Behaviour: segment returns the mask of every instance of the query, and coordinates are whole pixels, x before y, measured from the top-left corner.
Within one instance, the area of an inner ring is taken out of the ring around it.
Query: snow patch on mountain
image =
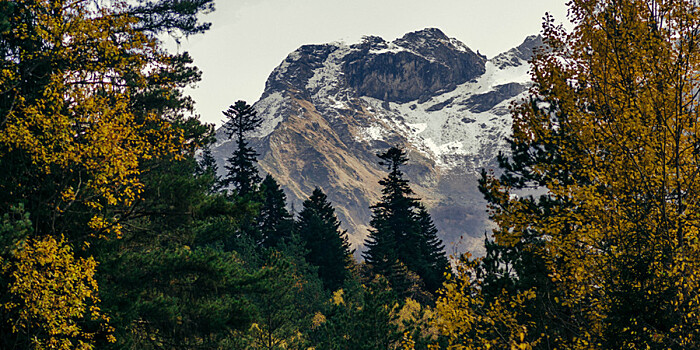
[[[386,45],[381,45],[384,47],[375,47],[369,50],[369,54],[376,55],[384,54],[389,53],[393,53],[393,54],[406,51],[410,51],[408,49],[401,46],[397,45],[394,43],[386,43]]]
[[[283,120],[283,114],[278,112],[285,106],[287,101],[281,92],[273,92],[264,97],[255,104],[255,109],[259,116],[264,116],[261,126],[251,133],[250,137],[258,138],[262,138],[267,136],[272,133],[275,129]]]
[[[513,102],[522,100],[530,85],[528,60],[541,41],[540,37],[528,37],[520,46],[489,59],[436,29],[430,29],[409,33],[391,42],[370,35],[354,45],[343,42],[305,45],[290,53],[269,76],[263,96],[254,106],[264,122],[251,136],[251,142],[259,153],[261,170],[271,174],[283,185],[288,196],[295,205],[300,205],[315,187],[323,188],[336,206],[339,217],[351,234],[354,244],[361,244],[371,216],[369,208],[381,194],[378,182],[385,174],[385,170],[377,165],[375,155],[392,145],[400,145],[410,152],[406,173],[418,195],[425,200],[446,243],[455,242],[472,250],[481,248],[482,234],[492,228],[484,209],[486,204],[477,188],[478,172],[483,168],[494,168],[497,153],[508,150],[506,141],[512,125],[509,109]],[[217,132],[219,142],[211,149],[222,169],[234,146],[221,127]]]
[[[292,52],[273,72],[271,76],[286,83],[296,76],[290,65],[308,61],[308,56],[322,61],[312,63],[311,70],[303,74],[302,87],[317,110],[327,118],[333,118],[341,113],[364,108],[375,122],[364,121],[355,137],[357,141],[371,144],[376,141],[386,141],[391,134],[397,134],[410,142],[414,148],[422,152],[440,168],[449,169],[466,166],[476,171],[494,158],[498,151],[506,147],[505,140],[511,128],[511,120],[508,113],[512,101],[522,99],[530,82],[528,58],[535,46],[542,43],[540,37],[528,37],[522,45],[501,54],[485,62],[485,72],[476,78],[453,87],[448,91],[402,103],[390,102],[367,96],[360,96],[347,84],[344,68],[348,55],[362,53],[368,57],[405,52],[433,61],[429,48],[445,44],[452,50],[463,52],[472,52],[466,45],[454,38],[449,38],[438,30],[428,29],[408,34],[392,42],[387,42],[378,37],[364,36],[359,44],[337,42],[321,45],[309,45]],[[288,100],[280,91],[267,94],[254,105],[259,114],[265,116],[263,124],[252,137],[262,138],[272,133],[283,120],[283,110]]]
[[[363,129],[359,135],[358,140],[367,142],[370,141],[375,141],[379,140],[383,141],[387,134],[386,128],[378,124],[374,124],[370,126]]]
[[[497,87],[507,83],[519,83],[525,86],[529,83],[528,64],[499,68],[490,62],[486,62],[486,73],[476,80],[459,85],[453,90],[424,101],[416,100],[401,104],[391,103],[368,97],[361,98],[368,105],[368,109],[394,126],[393,132],[407,131],[403,135],[417,149],[422,151],[440,167],[448,169],[468,165],[475,171],[486,164],[472,161],[476,156],[489,161],[497,151],[506,147],[505,139],[512,125],[510,117],[504,116],[513,100],[522,99],[524,92],[499,102],[486,112],[470,112],[470,98],[492,92]],[[370,125],[363,131],[360,140],[367,142],[385,139],[385,135],[379,132],[376,125]],[[383,135],[374,139],[372,135]]]
[[[344,74],[342,70],[342,58],[346,56],[351,50],[350,46],[347,45],[342,42],[336,42],[329,44],[335,47],[335,50],[327,57],[322,66],[313,70],[313,75],[308,81],[306,88],[309,91],[318,96],[330,96],[334,94],[334,90],[338,89],[341,83],[340,80]]]

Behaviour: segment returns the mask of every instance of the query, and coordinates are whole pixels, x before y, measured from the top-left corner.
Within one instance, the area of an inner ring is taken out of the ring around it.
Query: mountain
[[[407,148],[409,159],[406,174],[417,194],[428,207],[450,253],[467,249],[478,254],[482,251],[484,233],[490,230],[484,201],[476,186],[481,168],[495,169],[497,152],[507,149],[505,140],[511,129],[509,105],[523,96],[529,86],[528,62],[534,49],[542,44],[540,37],[530,36],[519,46],[489,59],[433,27],[407,34],[391,42],[375,36],[366,36],[357,44],[333,43],[303,46],[290,54],[269,76],[263,95],[253,106],[264,120],[262,127],[250,137],[259,155],[259,165],[264,172],[272,174],[282,185],[296,209],[317,185],[329,196],[355,247],[359,247],[365,238],[371,213],[369,208],[380,196],[379,180],[387,174],[378,164],[376,154],[396,144]],[[233,144],[220,128],[212,153],[222,164],[231,153]]]

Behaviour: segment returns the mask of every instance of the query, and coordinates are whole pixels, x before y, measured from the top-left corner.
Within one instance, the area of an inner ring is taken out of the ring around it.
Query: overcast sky
[[[291,52],[305,44],[339,41],[355,43],[364,35],[376,35],[390,41],[406,33],[429,27],[440,28],[447,36],[456,38],[490,58],[521,43],[527,35],[540,33],[543,14],[548,11],[559,21],[566,21],[565,0],[313,0],[216,0],[216,12],[203,17],[205,21],[212,22],[212,29],[204,34],[185,39],[177,50],[190,52],[196,64],[203,72],[202,80],[195,89],[186,91],[196,100],[196,107],[202,121],[219,125],[224,116],[220,113],[239,98],[253,104],[261,95],[268,75]]]

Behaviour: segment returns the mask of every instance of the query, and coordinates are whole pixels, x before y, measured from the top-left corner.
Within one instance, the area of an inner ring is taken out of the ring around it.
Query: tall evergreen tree
[[[286,208],[286,195],[277,182],[269,173],[262,182],[260,188],[263,199],[262,206],[258,218],[261,233],[262,245],[269,247],[274,247],[284,240],[288,241],[291,237],[294,226],[294,222],[290,213]]]
[[[434,292],[440,288],[445,280],[445,274],[448,270],[450,266],[449,262],[445,254],[443,242],[437,235],[438,231],[434,224],[430,215],[423,205],[419,205],[419,209],[417,215],[417,219],[420,229],[420,240],[417,242],[421,245],[419,249],[422,254],[418,257],[420,264],[416,273],[423,278],[426,287],[429,291]]]
[[[362,254],[366,261],[372,268],[373,272],[388,276],[394,265],[404,257],[399,254],[403,251],[402,246],[410,239],[414,239],[418,233],[418,227],[413,219],[413,212],[417,205],[417,200],[411,197],[414,193],[410,188],[407,180],[403,178],[403,173],[400,168],[408,160],[404,151],[396,147],[392,147],[384,153],[377,155],[381,160],[379,164],[388,168],[390,174],[379,182],[383,187],[382,192],[383,196],[379,202],[371,207],[373,213],[370,223],[372,228],[365,243],[368,250]]]
[[[436,231],[428,213],[421,206],[417,198],[413,197],[414,193],[411,189],[400,168],[408,161],[405,151],[397,147],[393,147],[378,156],[381,160],[379,164],[388,168],[389,175],[378,183],[383,186],[381,200],[372,207],[373,214],[370,223],[372,227],[370,234],[365,242],[367,249],[363,256],[374,272],[386,276],[394,288],[405,283],[399,279],[403,278],[395,272],[403,270],[398,264],[403,264],[410,271],[419,275],[423,281],[430,280],[431,293],[439,286],[445,267],[444,262],[439,256],[444,257],[443,247],[436,235]],[[397,290],[400,294],[406,291]]]
[[[326,196],[321,189],[316,188],[311,195],[303,204],[303,209],[299,214],[299,218],[296,224],[296,230],[302,239],[308,251],[306,258],[308,262],[318,267],[318,273],[326,289],[333,291],[341,287],[350,274],[348,269],[352,263],[351,250],[346,231],[340,229],[340,223],[335,214],[335,210],[329,202]]]
[[[236,144],[232,156],[227,159],[228,164],[225,166],[227,174],[223,181],[224,186],[231,187],[235,190],[238,196],[243,197],[249,196],[257,190],[258,184],[261,180],[256,166],[257,154],[250,145],[246,137],[249,132],[253,131],[261,125],[262,121],[253,108],[244,101],[239,100],[222,113],[228,118],[224,126],[229,138],[233,138]]]
[[[212,154],[211,150],[210,145],[203,146],[201,158],[198,161],[197,175],[201,175],[209,177],[211,182],[210,194],[212,194],[220,192],[222,188],[221,179],[218,173],[218,166]]]

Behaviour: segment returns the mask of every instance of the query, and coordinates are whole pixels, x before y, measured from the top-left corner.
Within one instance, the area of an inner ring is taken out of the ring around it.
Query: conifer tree
[[[223,185],[232,188],[239,197],[245,197],[251,195],[257,190],[260,178],[256,165],[257,159],[257,154],[248,143],[247,134],[261,125],[262,121],[253,108],[244,101],[240,100],[222,113],[228,118],[224,125],[226,131],[229,138],[233,138],[235,142],[235,148],[231,157],[227,159],[228,164],[225,166],[227,174],[223,181]]]
[[[201,158],[198,161],[197,175],[201,175],[206,176],[210,178],[211,184],[210,193],[212,194],[220,192],[222,187],[221,183],[221,179],[218,173],[218,166],[212,154],[211,150],[210,145],[203,146]]]
[[[277,182],[269,173],[262,182],[260,188],[263,199],[262,206],[258,217],[263,245],[269,247],[276,247],[281,241],[286,240],[288,241],[291,237],[294,226],[294,222],[290,213],[286,208],[286,195]]]
[[[210,145],[206,145],[202,150],[202,157],[198,160],[199,169],[203,172],[211,172],[216,173],[218,170],[218,166],[213,156],[212,155]]]
[[[349,275],[349,268],[352,263],[352,254],[346,231],[340,229],[340,223],[335,214],[335,210],[331,205],[321,189],[315,188],[311,196],[303,204],[303,209],[299,214],[299,218],[296,224],[296,229],[308,251],[306,258],[308,262],[318,267],[318,273],[323,283],[325,289],[332,291],[336,290],[342,286],[345,280]]]
[[[386,276],[394,288],[406,284],[403,277],[395,272],[404,270],[400,265],[404,265],[411,272],[418,274],[421,279],[430,281],[430,291],[434,292],[441,282],[441,277],[445,271],[444,261],[438,256],[444,257],[443,247],[436,235],[436,231],[427,211],[421,209],[421,205],[411,189],[400,168],[408,161],[405,151],[397,147],[393,147],[378,156],[381,160],[379,164],[388,168],[389,175],[378,183],[383,186],[381,201],[372,206],[373,214],[370,223],[372,228],[368,237],[365,242],[367,249],[363,256],[374,272]],[[397,290],[400,294],[406,291]]]
[[[179,42],[182,36],[187,37],[194,34],[199,34],[204,32],[210,28],[211,23],[202,23],[198,21],[197,15],[209,13],[214,10],[214,0],[180,0],[176,1],[168,0],[156,0],[152,1],[139,1],[131,4],[127,11],[129,15],[139,19],[138,29],[144,31],[151,31],[155,33],[167,33]]]
[[[417,200],[412,197],[413,193],[408,184],[408,180],[404,179],[400,167],[406,163],[408,159],[404,150],[392,146],[388,151],[377,155],[381,160],[379,164],[388,168],[389,172],[388,176],[379,182],[383,187],[381,201],[371,207],[373,213],[370,223],[372,228],[368,237],[365,242],[367,249],[363,254],[364,259],[372,268],[373,272],[389,277],[396,264],[404,259],[405,248],[409,241],[416,242],[419,232],[419,227],[413,219],[414,211],[417,206]]]
[[[419,209],[417,215],[417,219],[420,229],[419,250],[422,254],[416,258],[420,260],[416,273],[422,276],[427,290],[434,292],[440,288],[445,280],[444,276],[449,270],[450,265],[444,251],[444,246],[441,239],[437,235],[438,231],[433,222],[432,218],[423,205],[419,205]]]

